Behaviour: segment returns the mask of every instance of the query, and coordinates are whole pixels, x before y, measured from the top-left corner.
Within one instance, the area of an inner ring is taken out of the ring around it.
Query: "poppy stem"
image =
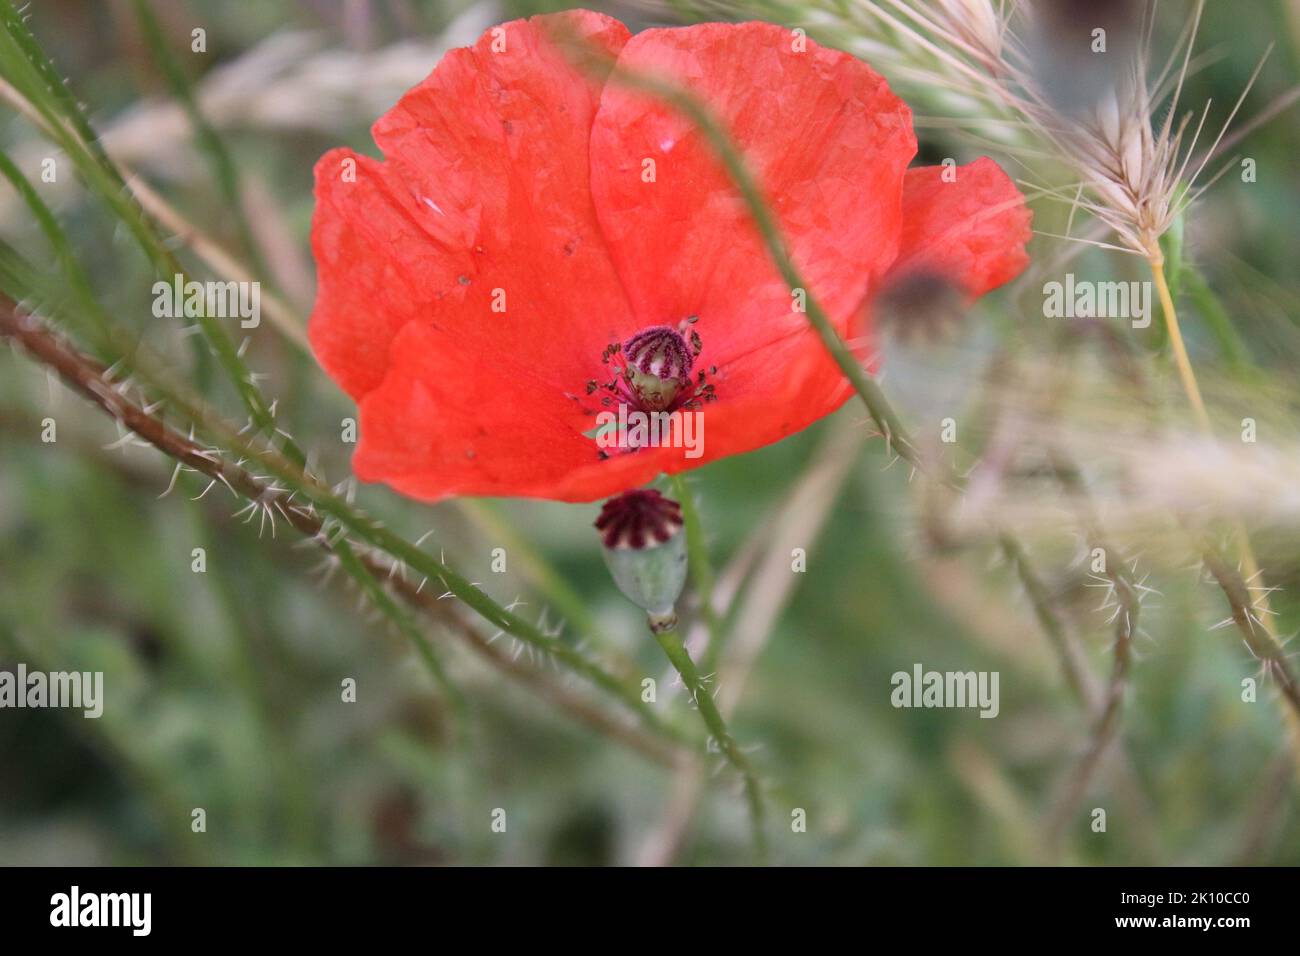
[[[669,477],[674,497],[680,504],[687,543],[688,562],[691,581],[697,593],[703,617],[709,634],[709,643],[704,658],[706,662],[715,661],[722,642],[721,623],[713,603],[715,576],[710,560],[702,522],[696,503],[686,479],[680,473]]]
[[[495,603],[489,596],[417,546],[352,506],[274,449],[255,446],[250,437],[223,425],[206,423],[197,408],[190,408],[183,394],[171,398],[226,448],[225,454],[198,445],[106,383],[118,384],[111,370],[61,339],[0,293],[0,340],[14,340],[36,361],[58,373],[65,382],[140,437],[184,466],[228,487],[235,496],[270,509],[337,558],[350,573],[359,569],[348,558],[355,553],[368,579],[391,581],[394,588],[401,591],[406,579],[353,548],[354,544],[381,552],[420,573],[426,581],[437,580],[474,612],[502,631],[540,649],[611,696],[622,701],[658,741],[695,747],[698,737],[663,719],[641,700],[639,683],[616,677],[575,648]],[[447,618],[467,641],[491,650],[491,642],[453,616]],[[241,461],[255,461],[267,474],[259,478],[240,466]],[[411,637],[402,617],[393,619]],[[364,579],[357,578],[373,599],[374,595]],[[422,589],[412,586],[409,590],[418,598]],[[392,610],[386,602],[379,605],[381,611]],[[415,649],[424,657],[419,641]]]
[[[764,806],[758,778],[751,763],[736,742],[695,664],[676,630],[653,631],[657,640],[670,662],[677,671],[718,748],[743,778],[745,795],[749,808],[755,850],[760,862],[765,862],[767,849],[764,827]]]

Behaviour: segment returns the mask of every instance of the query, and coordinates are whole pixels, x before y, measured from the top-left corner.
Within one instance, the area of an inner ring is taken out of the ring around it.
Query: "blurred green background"
[[[687,817],[674,810],[674,773],[585,728],[429,628],[470,707],[462,726],[401,637],[282,522],[273,534],[223,490],[187,474],[165,498],[172,466],[156,451],[120,444],[118,428],[18,354],[0,349],[0,669],[103,670],[107,702],[99,721],[61,710],[0,710],[0,863],[737,864],[751,861],[744,810],[728,772],[714,773]],[[1239,682],[1258,670],[1232,630],[1210,630],[1226,613],[1220,593],[1199,579],[1193,554],[1154,558],[1160,596],[1145,615],[1117,747],[1060,833],[1049,832],[1053,796],[1088,742],[1091,718],[1071,694],[1020,584],[992,546],[954,554],[930,548],[911,516],[912,488],[854,405],[786,442],[691,474],[720,576],[749,567],[736,601],[734,643],[757,654],[732,726],[760,769],[768,795],[773,862],[795,864],[1300,863],[1296,777],[1271,689],[1244,705]],[[236,164],[266,273],[300,320],[311,308],[311,164],[337,143],[373,152],[367,126],[451,46],[532,7],[402,1],[190,2],[153,5],[165,39]],[[130,3],[37,0],[29,23],[117,157],[213,242],[242,256],[243,239]],[[690,717],[637,613],[609,583],[591,526],[598,506],[518,501],[420,506],[379,487],[360,487],[357,502],[409,539],[433,531],[425,546],[497,599],[535,620],[550,603],[527,571],[519,536],[563,577],[613,646],[661,684],[660,706]],[[1188,223],[1188,243],[1259,368],[1291,400],[1300,342],[1295,240],[1300,204],[1300,128],[1287,108],[1246,140],[1262,171],[1255,187],[1212,189]],[[1296,84],[1300,45],[1294,4],[1209,4],[1186,102],[1233,103],[1267,45],[1279,43],[1241,114],[1253,117]],[[337,482],[349,475],[340,422],[354,410],[312,361],[264,318],[246,357],[278,404],[277,419]],[[137,332],[151,327],[148,265],[103,206],[68,174],[45,193],[110,313]],[[1040,574],[1099,683],[1105,679],[1110,632],[1087,574],[1060,540],[1042,542]],[[971,710],[894,710],[889,677],[920,662],[930,669],[1000,671],[1001,716],[983,721]],[[53,260],[29,212],[6,187],[0,196],[0,236],[32,263],[53,273]],[[54,149],[6,105],[0,143],[31,180]],[[188,342],[170,333],[160,347],[234,421],[243,418],[211,369],[191,366]],[[978,312],[1006,334],[1035,342],[1039,332],[1006,289]],[[1300,580],[1295,534],[1280,528],[1262,546],[1275,584]],[[1220,343],[1202,316],[1189,308],[1188,338],[1206,369],[1224,361]],[[923,158],[975,155],[945,129],[919,129]],[[671,9],[607,7],[634,26],[674,21]],[[1286,591],[1277,597],[1284,633],[1300,619]],[[192,27],[207,30],[207,54],[189,53]],[[1107,809],[1107,832],[1091,832],[1090,808]],[[792,547],[807,549],[807,572],[790,572]],[[511,556],[506,574],[491,571],[494,547]],[[40,441],[45,417],[57,420],[57,442]],[[356,679],[357,702],[340,701],[343,679]],[[206,573],[190,570],[196,547],[207,549]],[[191,831],[192,809],[206,810],[206,832]],[[192,243],[175,248],[204,277]],[[794,809],[806,810],[807,832],[791,831]],[[495,808],[509,817],[505,834],[491,830]],[[1040,229],[1064,213],[1041,204]],[[1181,26],[1171,3],[1161,31]]]

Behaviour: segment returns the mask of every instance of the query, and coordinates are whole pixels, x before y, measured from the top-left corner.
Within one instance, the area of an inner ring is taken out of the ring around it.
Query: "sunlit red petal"
[[[320,270],[319,296],[309,333],[323,365],[360,404],[361,441],[354,464],[357,475],[429,501],[455,494],[530,496],[586,501],[779,440],[835,410],[851,392],[777,271],[743,201],[702,132],[672,108],[574,60],[573,41],[586,41],[622,71],[653,74],[687,88],[720,120],[755,175],[795,262],[842,334],[887,277],[915,267],[942,272],[975,296],[1022,269],[1028,216],[1011,182],[986,160],[958,171],[957,184],[942,183],[938,169],[903,172],[915,149],[908,110],[864,63],[770,24],[710,25],[629,35],[620,23],[596,14],[577,11],[494,27],[471,49],[454,51],[373,128],[384,162],[334,150],[318,164],[313,244]],[[683,447],[648,448],[603,459],[590,433],[606,393],[587,382],[608,380],[614,371],[599,361],[603,348],[647,327],[673,325],[690,314],[704,346],[694,369],[706,370],[718,400],[704,405],[703,455],[688,458]]]
[[[318,208],[312,236],[322,278],[310,332],[323,363],[356,398],[380,384],[388,344],[407,321],[415,321],[478,347],[474,362],[433,366],[447,381],[476,378],[497,352],[527,360],[537,377],[557,391],[580,384],[594,352],[628,326],[626,301],[603,242],[593,209],[588,180],[588,136],[600,89],[599,79],[576,68],[549,38],[558,27],[615,55],[627,37],[627,29],[613,19],[583,10],[510,23],[486,33],[474,47],[450,52],[433,73],[374,125],[374,138],[387,157],[383,164],[362,161],[355,184],[338,175],[339,154],[330,154],[318,164]]]
[[[583,465],[597,463],[597,447],[566,420],[570,401],[536,375],[535,371],[504,357],[488,362],[470,345],[413,322],[394,338],[391,368],[382,385],[368,394],[359,405],[361,442],[352,464],[359,479],[384,482],[410,496],[431,501],[455,494],[541,496]],[[444,374],[448,361],[472,364],[475,374],[456,378]]]
[[[904,181],[902,240],[894,272],[922,270],[945,277],[975,298],[1018,276],[1029,260],[1024,247],[1031,237],[1031,214],[1020,191],[996,163],[986,157],[965,166],[948,168],[950,181],[945,180],[943,166],[921,167],[908,170]]]
[[[316,207],[311,238],[318,271],[317,299],[308,331],[317,359],[345,391],[357,400],[379,385],[388,369],[390,342],[405,324],[425,315],[442,290],[436,271],[423,268],[433,241],[420,224],[423,217],[410,190],[383,164],[344,149],[335,149],[321,157],[316,166]]]
[[[900,225],[901,174],[916,149],[908,110],[868,66],[845,54],[824,49],[787,29],[760,23],[649,30],[630,39],[619,59],[619,69],[666,78],[693,92],[725,126],[758,179],[796,261],[817,296],[839,323],[845,323],[871,281],[894,259]],[[704,362],[721,364],[755,346],[790,334],[805,325],[758,235],[748,211],[709,143],[693,123],[660,100],[614,81],[606,85],[592,135],[592,187],[600,220],[637,318],[644,325],[695,314],[705,345]],[[648,161],[653,161],[654,182],[647,182]]]

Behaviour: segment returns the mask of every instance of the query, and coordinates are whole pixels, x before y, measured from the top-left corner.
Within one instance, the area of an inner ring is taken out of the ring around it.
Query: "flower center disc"
[[[665,325],[651,326],[637,332],[623,342],[608,345],[601,354],[602,364],[612,365],[615,376],[604,384],[591,379],[587,384],[587,395],[602,390],[610,393],[602,398],[602,404],[608,407],[616,399],[636,410],[644,412],[669,412],[683,408],[694,409],[716,398],[713,385],[706,381],[716,370],[700,371],[693,383],[692,372],[695,361],[702,349],[702,341],[698,332],[688,330],[699,318],[691,315],[676,328]]]
[[[673,405],[680,391],[689,384],[695,357],[681,332],[667,326],[655,326],[636,333],[623,344],[622,351],[625,360],[624,375],[629,386],[639,400],[643,411],[665,411]]]

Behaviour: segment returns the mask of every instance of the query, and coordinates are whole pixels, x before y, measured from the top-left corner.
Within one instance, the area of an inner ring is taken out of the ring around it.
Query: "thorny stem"
[[[419,568],[422,564],[428,576],[461,585],[460,577],[404,540],[367,519],[358,518],[332,496],[322,496],[310,507],[294,502],[290,495],[168,428],[161,420],[131,402],[109,381],[107,368],[66,344],[11,303],[0,299],[0,337],[15,339],[37,360],[56,371],[74,390],[109,413],[117,421],[178,462],[226,485],[236,495],[275,510],[293,526],[334,554],[345,540],[338,525],[383,539],[377,547]],[[502,629],[554,655],[597,686],[624,701],[658,737],[692,745],[692,736],[663,721],[640,702],[639,690],[624,685],[577,652],[555,640],[549,639],[495,604],[469,584],[455,592],[474,610]],[[258,456],[278,477],[304,493],[315,490],[310,480],[273,456]],[[445,614],[457,636],[472,643],[490,644],[456,616]],[[371,576],[380,580],[391,571],[372,558],[358,556]],[[333,527],[317,512],[317,506],[334,520]],[[256,450],[244,445],[236,450],[254,456]],[[591,724],[586,713],[579,718]]]
[[[1079,469],[1061,448],[1050,443],[1046,449],[1050,471],[1074,504],[1081,530],[1089,547],[1100,552],[1105,562],[1102,569],[1110,593],[1100,609],[1115,606],[1110,622],[1115,622],[1111,675],[1104,693],[1098,700],[1090,682],[1082,680],[1092,672],[1079,669],[1065,625],[1050,604],[1050,598],[1033,568],[1025,561],[1016,564],[1048,636],[1052,638],[1067,673],[1080,679],[1073,687],[1086,714],[1092,718],[1093,726],[1086,750],[1070,772],[1045,822],[1045,831],[1053,846],[1058,845],[1079,801],[1087,794],[1091,781],[1118,734],[1127,681],[1132,662],[1132,643],[1137,631],[1144,587],[1118,549],[1107,539],[1099,516],[1091,503],[1087,487]],[[1058,382],[1047,405],[1053,420],[1059,414],[1073,381]],[[1002,543],[1014,562],[1022,554],[1014,541]]]
[[[1112,650],[1112,669],[1101,711],[1095,723],[1090,745],[1072,774],[1062,797],[1051,817],[1047,828],[1050,838],[1058,839],[1077,802],[1086,794],[1089,783],[1119,730],[1124,695],[1132,660],[1132,644],[1136,634],[1141,606],[1141,583],[1134,580],[1119,551],[1103,535],[1099,520],[1083,502],[1086,491],[1078,471],[1060,452],[1053,450],[1050,455],[1053,470],[1060,484],[1079,498],[1084,530],[1092,546],[1100,549],[1105,558],[1105,572],[1116,603],[1114,644]]]
[[[1047,830],[1053,839],[1058,839],[1077,802],[1086,794],[1089,783],[1118,732],[1128,674],[1132,659],[1131,651],[1140,605],[1137,594],[1123,575],[1112,570],[1107,573],[1115,592],[1118,605],[1114,640],[1112,669],[1102,711],[1094,726],[1091,744],[1072,774],[1064,795],[1051,817]],[[1108,559],[1108,568],[1118,561]]]
[[[1267,630],[1257,600],[1252,598],[1247,581],[1213,547],[1207,546],[1202,555],[1207,568],[1223,590],[1229,601],[1232,617],[1251,653],[1261,664],[1267,673],[1277,680],[1284,699],[1289,706],[1288,712],[1293,728],[1300,727],[1300,686],[1287,663],[1285,653],[1273,634]]]
[[[684,528],[686,536],[689,571],[706,625],[709,637],[705,660],[714,662],[721,648],[721,622],[714,604],[713,595],[715,580],[702,522],[693,494],[685,478],[680,474],[673,474],[670,478],[673,494],[681,506]]]
[[[1090,706],[1089,691],[1064,625],[1052,605],[1051,597],[1042,579],[1032,565],[1024,548],[1017,539],[1007,533],[999,536],[999,543],[1022,583],[1041,627],[1056,653],[1070,689],[1086,709]]]
[[[699,712],[712,737],[725,757],[742,776],[756,852],[761,862],[765,860],[767,851],[764,827],[764,807],[759,783],[752,765],[731,734],[723,717],[676,630],[655,631],[656,639],[681,678],[686,689]]]
[[[1243,574],[1239,576],[1233,574],[1210,548],[1205,549],[1205,562],[1229,600],[1233,615],[1252,653],[1277,675],[1289,706],[1287,716],[1297,761],[1296,770],[1300,774],[1300,695],[1286,666],[1282,648],[1270,617],[1272,613],[1267,588],[1252,547],[1248,531],[1240,521],[1234,521],[1232,532]],[[1153,256],[1148,260],[1157,290],[1183,388],[1200,426],[1208,436],[1213,430],[1182,335],[1175,305],[1166,280],[1163,257]],[[1249,587],[1252,583],[1257,588],[1259,596],[1252,599]],[[1234,577],[1243,581],[1241,587],[1230,586]]]

